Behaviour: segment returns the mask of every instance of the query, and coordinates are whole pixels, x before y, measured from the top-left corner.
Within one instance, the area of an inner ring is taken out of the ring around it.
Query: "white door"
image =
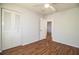
[[[2,48],[3,50],[7,49],[18,46],[21,44],[20,34],[21,36],[20,32],[21,33],[19,29],[20,29],[20,15],[13,11],[8,10],[4,9],[2,9]]]
[[[45,19],[41,18],[40,21],[40,39],[46,39],[47,31],[47,21]]]

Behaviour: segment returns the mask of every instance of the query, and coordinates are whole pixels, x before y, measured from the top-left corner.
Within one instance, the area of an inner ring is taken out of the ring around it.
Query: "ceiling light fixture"
[[[50,8],[54,11],[56,11],[56,9],[54,7],[49,4],[44,4],[45,9],[46,8]]]
[[[49,8],[50,6],[50,4],[44,4],[45,9],[46,8]]]

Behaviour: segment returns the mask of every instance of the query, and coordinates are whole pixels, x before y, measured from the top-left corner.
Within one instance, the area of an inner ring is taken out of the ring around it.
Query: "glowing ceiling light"
[[[44,4],[44,7],[47,8],[51,8],[52,11],[56,11],[56,9],[52,6],[49,4]]]
[[[49,8],[50,5],[49,4],[45,4],[44,6],[45,8]]]

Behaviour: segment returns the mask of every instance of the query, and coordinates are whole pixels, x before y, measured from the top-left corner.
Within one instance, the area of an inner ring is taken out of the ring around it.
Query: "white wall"
[[[40,26],[39,28],[40,24],[40,19],[41,15],[29,10],[22,8],[19,7],[15,5],[11,4],[2,4],[2,8],[4,8],[12,10],[16,12],[20,12],[22,14],[21,25],[21,44],[27,44],[40,40]],[[12,39],[13,39],[13,38],[12,37]]]
[[[51,36],[55,38],[53,40],[64,44],[71,45],[71,46],[78,47],[79,48],[79,8],[74,8],[66,11],[63,11],[58,13],[54,13],[54,14],[48,15],[48,18],[52,19],[54,21],[54,31],[52,32],[53,35]],[[54,36],[53,36],[54,35]]]
[[[40,20],[40,40],[45,39],[46,39],[47,31],[47,26],[46,28],[47,23],[46,18],[45,20],[43,16]]]
[[[23,33],[22,31],[22,36],[24,40],[23,41],[24,44],[26,44],[37,41],[40,39],[40,18],[41,16],[32,12],[30,12],[26,11],[24,16],[22,17],[24,17],[23,20],[23,25],[22,23],[23,27],[22,26],[23,30],[22,29]]]

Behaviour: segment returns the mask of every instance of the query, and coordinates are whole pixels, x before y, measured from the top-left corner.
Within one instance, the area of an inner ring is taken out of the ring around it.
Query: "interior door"
[[[45,19],[41,18],[40,21],[40,39],[46,39],[47,31],[47,21]]]
[[[8,10],[4,9],[2,9],[2,48],[3,50],[7,49],[18,46],[21,44],[20,33],[20,29],[19,31],[20,27],[19,25],[20,23],[20,15],[13,11]]]

